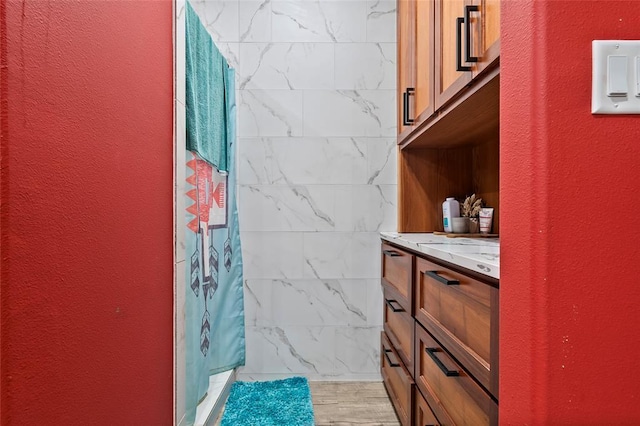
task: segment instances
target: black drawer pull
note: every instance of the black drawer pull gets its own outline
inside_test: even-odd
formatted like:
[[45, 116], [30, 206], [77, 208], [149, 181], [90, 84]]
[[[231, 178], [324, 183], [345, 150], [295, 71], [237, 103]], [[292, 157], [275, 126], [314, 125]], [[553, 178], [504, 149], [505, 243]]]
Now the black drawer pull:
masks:
[[381, 251], [386, 255], [391, 257], [395, 257], [402, 256], [401, 253], [398, 252], [393, 250], [385, 250]]
[[439, 368], [446, 376], [451, 377], [459, 376], [459, 371], [455, 370], [448, 370], [446, 366], [442, 362], [436, 355], [436, 352], [440, 352], [440, 348], [425, 348], [425, 351]]
[[461, 283], [457, 280], [450, 280], [443, 277], [438, 274], [437, 271], [425, 271], [424, 273], [430, 277], [444, 284], [449, 285], [458, 285]]
[[[385, 299], [386, 304], [389, 305], [389, 306], [394, 313], [399, 312], [403, 312], [405, 311], [399, 304], [396, 300], [393, 300]], [[393, 305], [394, 303], [398, 305], [400, 307], [394, 307]]]
[[385, 349], [384, 352], [385, 357], [386, 357], [390, 367], [400, 367], [400, 364], [399, 364], [396, 359], [396, 362], [392, 361], [389, 355], [389, 353], [392, 353], [392, 351], [388, 349]]

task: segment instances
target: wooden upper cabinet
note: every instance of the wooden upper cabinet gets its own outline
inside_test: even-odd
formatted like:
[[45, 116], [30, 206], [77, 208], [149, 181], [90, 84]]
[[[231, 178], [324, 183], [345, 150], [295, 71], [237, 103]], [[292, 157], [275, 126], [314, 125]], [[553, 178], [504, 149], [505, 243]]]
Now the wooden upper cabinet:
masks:
[[472, 78], [472, 68], [466, 60], [467, 47], [466, 38], [467, 32], [463, 21], [466, 7], [471, 5], [470, 0], [437, 0], [435, 6], [436, 57], [435, 62], [436, 71], [435, 82], [435, 99], [436, 109], [444, 105], [469, 83]]
[[[410, 143], [427, 133], [431, 124], [450, 112], [455, 99], [464, 98], [464, 93], [475, 93], [475, 90], [465, 90], [477, 76], [494, 63], [499, 56], [499, 30], [500, 0], [397, 0], [398, 98], [398, 143]], [[479, 77], [480, 85], [487, 84]]]
[[407, 122], [409, 112], [407, 109], [413, 101], [411, 91], [415, 89], [414, 76], [414, 45], [415, 41], [414, 34], [414, 27], [415, 5], [414, 0], [397, 0], [397, 52], [398, 108], [398, 141], [402, 140], [412, 130], [413, 126]]
[[422, 122], [430, 117], [434, 111], [434, 75], [435, 71], [434, 56], [435, 43], [434, 38], [434, 0], [415, 0], [415, 58], [416, 62], [415, 67], [415, 80], [416, 84], [414, 110], [410, 112], [414, 115], [416, 123]]
[[500, 0], [475, 0], [475, 3], [478, 7], [478, 12], [471, 14], [472, 22], [472, 31], [473, 35], [472, 48], [478, 58], [478, 62], [474, 66], [473, 74], [474, 78], [496, 60], [500, 54]]

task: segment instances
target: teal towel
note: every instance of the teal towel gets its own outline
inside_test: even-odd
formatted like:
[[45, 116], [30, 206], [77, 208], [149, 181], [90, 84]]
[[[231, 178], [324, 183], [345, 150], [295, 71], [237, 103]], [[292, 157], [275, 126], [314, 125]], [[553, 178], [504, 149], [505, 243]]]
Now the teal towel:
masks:
[[195, 152], [204, 160], [210, 163], [220, 171], [228, 171], [227, 164], [227, 109], [225, 103], [225, 89], [228, 84], [227, 80], [228, 65], [190, 4], [186, 1], [186, 137], [186, 149]]

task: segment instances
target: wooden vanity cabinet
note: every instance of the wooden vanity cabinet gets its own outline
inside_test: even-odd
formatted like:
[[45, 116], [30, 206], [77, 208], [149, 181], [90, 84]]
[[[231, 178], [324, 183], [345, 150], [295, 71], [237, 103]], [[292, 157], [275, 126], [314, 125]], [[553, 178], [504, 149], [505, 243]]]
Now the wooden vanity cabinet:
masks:
[[[498, 425], [498, 417], [498, 281], [464, 269], [451, 266], [434, 258], [382, 241], [383, 261], [384, 330], [381, 336], [382, 359], [381, 366], [384, 383], [401, 423], [413, 425]], [[404, 293], [410, 308], [404, 304]], [[411, 277], [411, 283], [406, 282], [407, 276]]]

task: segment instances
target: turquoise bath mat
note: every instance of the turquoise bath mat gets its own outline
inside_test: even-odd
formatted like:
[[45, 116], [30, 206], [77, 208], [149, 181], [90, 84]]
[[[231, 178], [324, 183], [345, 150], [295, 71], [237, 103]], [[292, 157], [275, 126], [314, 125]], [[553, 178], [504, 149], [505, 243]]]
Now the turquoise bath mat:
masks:
[[302, 377], [294, 377], [289, 379], [261, 382], [235, 382], [232, 386], [229, 397], [225, 406], [221, 426], [314, 426], [314, 417], [310, 391], [307, 379]]

